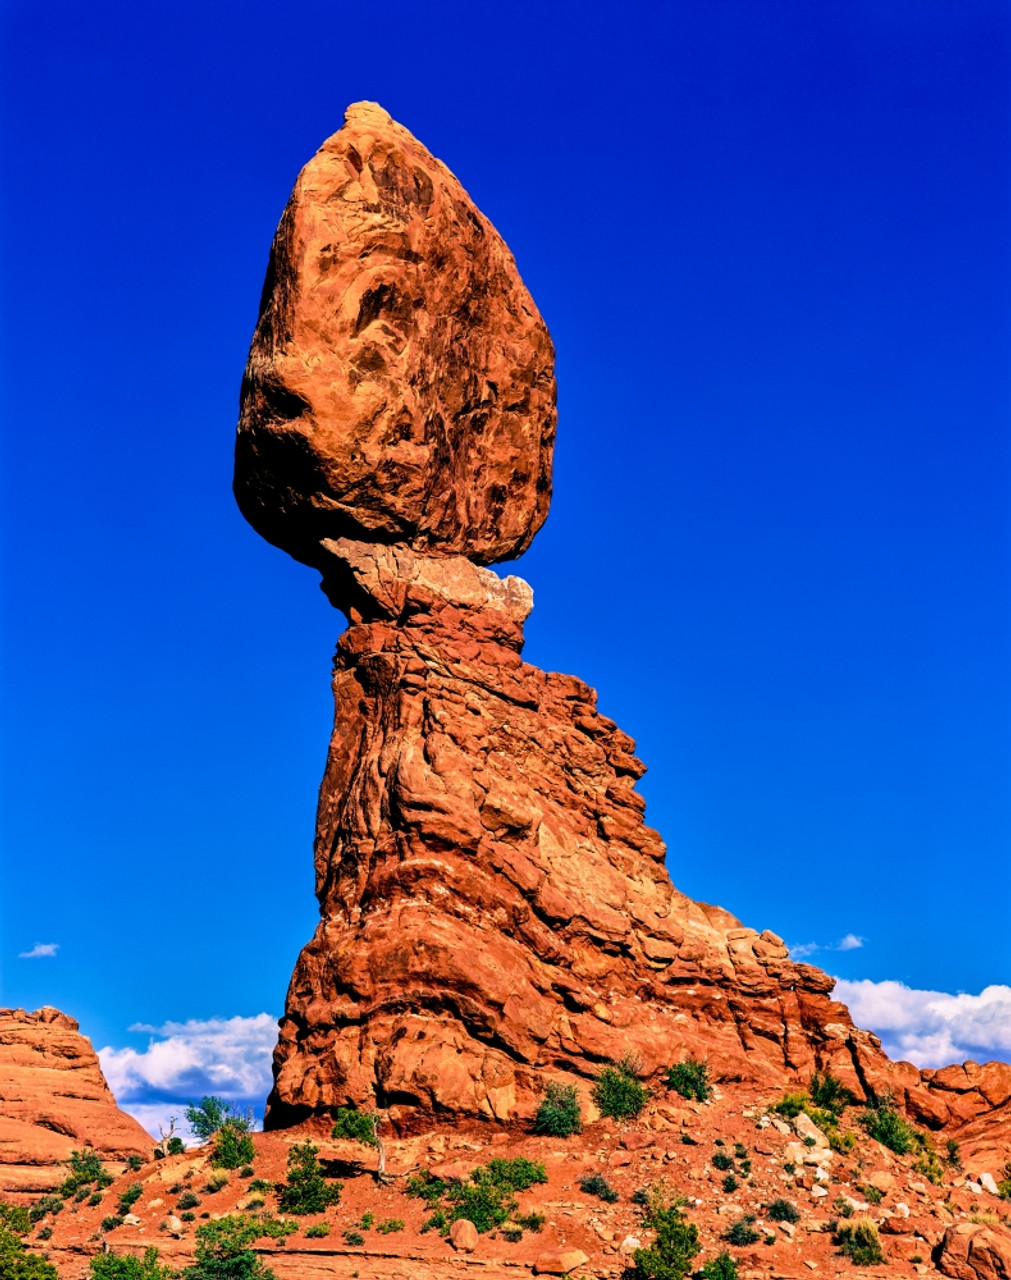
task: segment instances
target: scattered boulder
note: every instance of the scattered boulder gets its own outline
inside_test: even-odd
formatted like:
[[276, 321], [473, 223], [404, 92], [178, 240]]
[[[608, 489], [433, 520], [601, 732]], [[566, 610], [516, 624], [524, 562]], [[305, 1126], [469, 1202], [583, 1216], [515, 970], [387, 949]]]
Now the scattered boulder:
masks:
[[450, 1240], [453, 1248], [459, 1252], [470, 1253], [477, 1248], [479, 1241], [479, 1234], [474, 1223], [465, 1219], [458, 1219], [452, 1223], [450, 1231]]
[[577, 1248], [548, 1250], [538, 1255], [535, 1261], [533, 1269], [536, 1274], [555, 1275], [566, 1275], [578, 1267], [583, 1266], [589, 1261], [588, 1255]]

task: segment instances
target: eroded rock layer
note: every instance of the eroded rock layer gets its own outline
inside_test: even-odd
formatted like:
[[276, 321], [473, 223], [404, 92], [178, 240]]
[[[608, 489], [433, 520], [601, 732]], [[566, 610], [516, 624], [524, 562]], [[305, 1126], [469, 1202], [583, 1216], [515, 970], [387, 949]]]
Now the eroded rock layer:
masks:
[[0, 1009], [0, 1192], [12, 1199], [29, 1199], [59, 1184], [67, 1172], [61, 1166], [73, 1149], [91, 1146], [106, 1160], [124, 1160], [133, 1154], [150, 1158], [153, 1142], [137, 1121], [119, 1109], [103, 1075], [97, 1055], [72, 1018], [49, 1006], [33, 1012], [17, 1009]]
[[529, 1116], [547, 1079], [586, 1079], [605, 1061], [634, 1053], [648, 1076], [690, 1051], [707, 1056], [718, 1078], [766, 1081], [772, 1089], [828, 1066], [860, 1097], [891, 1090], [931, 1127], [964, 1122], [1011, 1098], [1011, 1069], [997, 1066], [937, 1073], [928, 1086], [914, 1067], [888, 1062], [875, 1036], [854, 1027], [845, 1007], [831, 1000], [832, 979], [813, 966], [791, 962], [781, 938], [745, 927], [722, 909], [693, 902], [674, 888], [664, 867], [664, 842], [643, 821], [644, 803], [634, 785], [644, 771], [629, 737], [596, 710], [594, 690], [572, 677], [541, 671], [521, 661], [522, 624], [532, 602], [527, 585], [457, 559], [427, 560], [408, 551], [339, 541], [326, 544], [332, 560], [323, 585], [359, 619], [340, 639], [334, 676], [335, 727], [319, 804], [315, 869], [322, 919], [294, 971], [282, 1024], [267, 1124], [279, 1127], [346, 1104], [393, 1106], [403, 1118], [434, 1114], [510, 1119]]

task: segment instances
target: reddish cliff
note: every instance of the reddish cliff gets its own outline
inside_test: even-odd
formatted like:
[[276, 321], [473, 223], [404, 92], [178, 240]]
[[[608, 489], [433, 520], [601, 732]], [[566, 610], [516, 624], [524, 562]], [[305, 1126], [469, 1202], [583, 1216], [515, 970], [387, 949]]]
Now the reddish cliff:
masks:
[[[445, 167], [375, 105], [359, 104], [301, 174], [277, 235], [243, 390], [234, 482], [242, 509], [261, 533], [322, 570], [324, 591], [352, 622], [339, 643], [334, 675], [335, 727], [319, 803], [315, 858], [321, 922], [295, 967], [281, 1029], [266, 1125], [278, 1128], [349, 1103], [387, 1105], [406, 1130], [435, 1115], [508, 1121], [530, 1116], [547, 1079], [589, 1079], [605, 1061], [635, 1054], [647, 1075], [690, 1052], [708, 1056], [717, 1078], [780, 1087], [827, 1066], [860, 1098], [889, 1091], [933, 1128], [968, 1125], [1009, 1105], [1011, 1072], [1000, 1066], [937, 1075], [887, 1061], [875, 1036], [855, 1028], [824, 972], [790, 961], [781, 940], [678, 893], [667, 874], [663, 841], [645, 823], [636, 781], [644, 771], [630, 739], [596, 710], [594, 692], [580, 681], [522, 663], [522, 626], [533, 600], [526, 584], [479, 567], [525, 548], [546, 516], [554, 425], [550, 340], [503, 243]], [[978, 1142], [995, 1140], [984, 1123]]]
[[57, 1185], [66, 1174], [60, 1166], [74, 1148], [93, 1147], [104, 1159], [122, 1160], [133, 1154], [150, 1158], [153, 1142], [137, 1122], [119, 1109], [106, 1082], [97, 1056], [88, 1040], [80, 1034], [77, 1021], [53, 1008], [48, 1006], [31, 1013], [18, 1009], [0, 1009], [0, 1193], [17, 1199], [32, 1197]]

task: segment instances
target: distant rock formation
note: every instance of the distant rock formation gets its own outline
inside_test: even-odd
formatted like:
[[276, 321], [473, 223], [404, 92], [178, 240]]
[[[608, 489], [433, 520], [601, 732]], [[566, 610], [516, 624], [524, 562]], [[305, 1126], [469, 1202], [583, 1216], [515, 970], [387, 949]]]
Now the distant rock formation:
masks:
[[930, 1074], [887, 1060], [875, 1035], [855, 1028], [845, 1007], [831, 999], [833, 980], [813, 966], [791, 962], [781, 939], [677, 892], [666, 873], [664, 842], [645, 822], [635, 783], [645, 770], [629, 737], [597, 711], [594, 691], [574, 677], [539, 671], [520, 658], [532, 593], [524, 581], [479, 567], [525, 548], [546, 515], [554, 423], [550, 340], [503, 243], [446, 169], [375, 105], [359, 103], [302, 173], [276, 237], [243, 391], [234, 483], [241, 507], [258, 531], [323, 572], [323, 590], [352, 623], [339, 642], [334, 674], [335, 726], [319, 801], [315, 854], [321, 923], [298, 959], [287, 996], [265, 1125], [280, 1128], [350, 1104], [387, 1106], [403, 1128], [437, 1116], [511, 1121], [531, 1116], [547, 1079], [586, 1081], [606, 1061], [634, 1054], [646, 1076], [689, 1053], [707, 1056], [717, 1079], [759, 1081], [774, 1089], [828, 1067], [860, 1098], [890, 1091], [929, 1126], [962, 1125], [1011, 1100], [1011, 1069], [997, 1065]]
[[92, 1147], [104, 1160], [121, 1161], [135, 1154], [149, 1160], [154, 1143], [137, 1121], [119, 1109], [102, 1073], [97, 1055], [74, 1019], [49, 1006], [30, 1013], [20, 1009], [0, 1009], [0, 1194], [14, 1200], [28, 1200], [59, 1185], [67, 1172], [60, 1166], [74, 1148]]

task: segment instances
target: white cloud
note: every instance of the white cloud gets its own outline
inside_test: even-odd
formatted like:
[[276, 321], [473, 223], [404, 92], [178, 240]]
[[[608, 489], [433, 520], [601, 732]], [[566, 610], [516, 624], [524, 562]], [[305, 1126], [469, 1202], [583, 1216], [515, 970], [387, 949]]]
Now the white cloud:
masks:
[[911, 1061], [917, 1066], [935, 1068], [967, 1060], [983, 1061], [991, 1059], [1011, 1060], [1011, 986], [989, 985], [978, 995], [947, 993], [909, 988], [899, 981], [837, 980], [832, 997], [847, 1004], [856, 1023], [878, 1034], [889, 1057]]
[[262, 1106], [271, 1085], [271, 1055], [277, 1039], [277, 1020], [265, 1012], [253, 1017], [168, 1022], [157, 1028], [136, 1024], [130, 1031], [147, 1031], [153, 1034], [145, 1050], [107, 1046], [98, 1051], [103, 1070], [117, 1101], [150, 1128], [141, 1114], [156, 1116], [181, 1115], [183, 1106], [209, 1093], [237, 1102], [251, 1101]]
[[843, 952], [862, 948], [865, 941], [863, 937], [852, 933], [848, 933], [835, 944], [820, 944], [813, 942], [802, 944], [790, 944], [789, 949], [791, 958], [796, 960], [803, 959], [819, 951], [834, 951]]
[[60, 944], [50, 943], [42, 943], [36, 942], [32, 950], [20, 953], [17, 957], [26, 959], [55, 957], [57, 952], [60, 948]]

